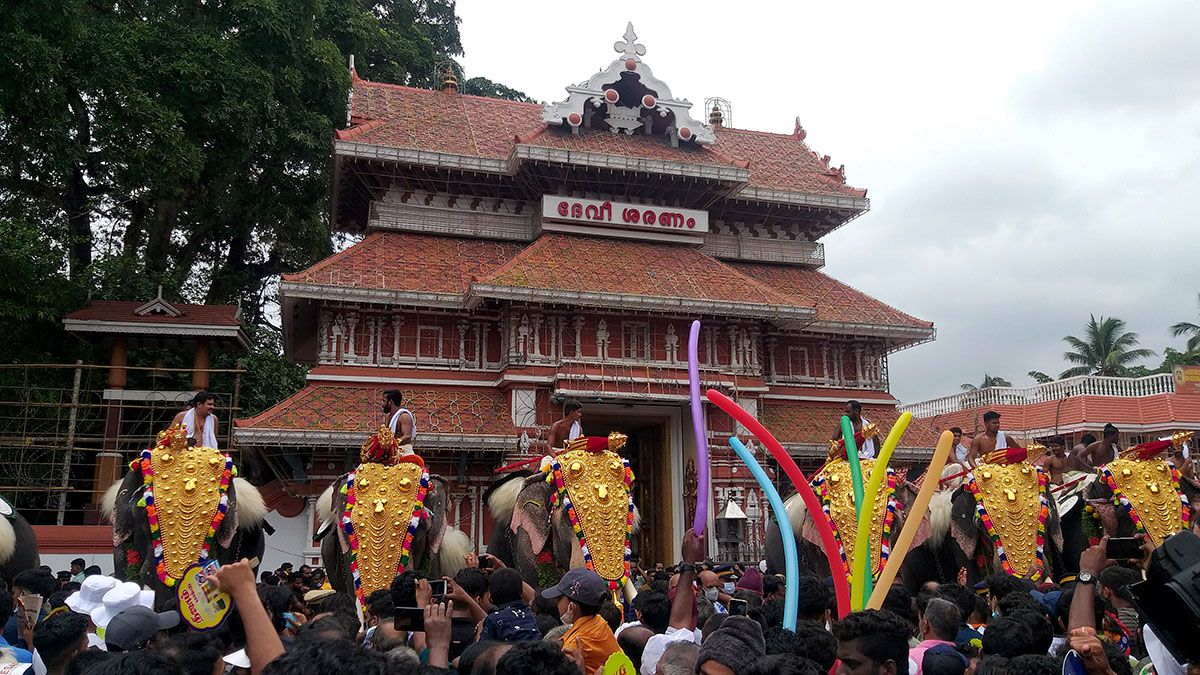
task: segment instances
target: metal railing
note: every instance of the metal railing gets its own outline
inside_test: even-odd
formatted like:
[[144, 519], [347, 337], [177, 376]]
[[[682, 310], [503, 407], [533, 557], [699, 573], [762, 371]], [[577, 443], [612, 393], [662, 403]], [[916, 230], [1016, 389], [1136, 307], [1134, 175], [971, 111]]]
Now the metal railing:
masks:
[[[125, 463], [152, 442], [157, 432], [165, 428], [191, 397], [193, 369], [126, 366], [127, 386], [120, 390], [108, 388], [108, 365], [80, 364], [0, 364], [0, 494], [33, 524], [81, 524], [95, 490], [97, 456], [102, 452], [115, 453]], [[221, 420], [219, 441], [225, 450], [233, 439], [231, 422], [239, 413], [238, 397], [243, 369], [208, 369], [211, 390], [218, 398], [217, 414]]]
[[1079, 376], [1026, 387], [989, 387], [899, 406], [902, 412], [911, 412], [914, 417], [924, 418], [991, 406], [1005, 406], [1022, 405], [1054, 401], [1075, 396], [1095, 396], [1129, 398], [1138, 398], [1175, 392], [1174, 378], [1169, 372], [1138, 378], [1127, 378], [1100, 376]]

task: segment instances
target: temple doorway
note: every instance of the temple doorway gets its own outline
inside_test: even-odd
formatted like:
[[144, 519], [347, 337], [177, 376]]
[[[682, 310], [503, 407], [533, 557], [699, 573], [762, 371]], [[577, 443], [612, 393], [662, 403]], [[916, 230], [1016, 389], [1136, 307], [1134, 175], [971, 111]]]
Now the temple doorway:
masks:
[[675, 533], [682, 521], [679, 512], [682, 507], [677, 460], [681, 453], [681, 436], [679, 426], [679, 407], [670, 406], [639, 406], [612, 404], [585, 404], [583, 422], [584, 434], [604, 437], [615, 430], [629, 437], [623, 455], [628, 459], [634, 473], [633, 500], [642, 516], [640, 531], [631, 536], [631, 555], [646, 564], [660, 562], [669, 565], [674, 564], [681, 534]]

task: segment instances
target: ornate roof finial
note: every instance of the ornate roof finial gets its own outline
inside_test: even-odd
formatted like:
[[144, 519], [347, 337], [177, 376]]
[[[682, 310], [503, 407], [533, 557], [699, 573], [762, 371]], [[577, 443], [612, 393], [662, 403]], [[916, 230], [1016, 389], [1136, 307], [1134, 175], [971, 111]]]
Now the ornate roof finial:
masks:
[[709, 116], [709, 124], [715, 127], [720, 127], [723, 123], [724, 116], [718, 104], [714, 103]]
[[797, 138], [802, 141], [806, 138], [807, 132], [803, 127], [799, 116], [796, 116], [795, 120], [795, 124], [793, 134]]
[[621, 53], [626, 58], [634, 58], [645, 55], [646, 49], [644, 45], [636, 43], [637, 37], [631, 22], [627, 22], [627, 27], [623, 39], [614, 43], [614, 50]]
[[448, 65], [444, 73], [444, 77], [442, 85], [442, 91], [458, 92], [458, 84], [457, 77], [452, 67]]

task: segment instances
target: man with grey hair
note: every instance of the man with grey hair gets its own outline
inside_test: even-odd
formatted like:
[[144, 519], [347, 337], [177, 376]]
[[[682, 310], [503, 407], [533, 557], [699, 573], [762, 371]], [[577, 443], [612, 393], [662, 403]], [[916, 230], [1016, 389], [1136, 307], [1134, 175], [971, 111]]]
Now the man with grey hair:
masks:
[[955, 638], [958, 632], [961, 620], [961, 613], [957, 605], [947, 600], [940, 598], [933, 598], [929, 603], [919, 623], [919, 628], [923, 641], [909, 650], [909, 658], [916, 666], [916, 672], [910, 675], [922, 675], [922, 662], [925, 652], [932, 647], [939, 645], [948, 645], [953, 648]]
[[658, 662], [654, 675], [693, 675], [695, 672], [699, 646], [694, 643], [685, 641], [674, 641], [667, 646]]

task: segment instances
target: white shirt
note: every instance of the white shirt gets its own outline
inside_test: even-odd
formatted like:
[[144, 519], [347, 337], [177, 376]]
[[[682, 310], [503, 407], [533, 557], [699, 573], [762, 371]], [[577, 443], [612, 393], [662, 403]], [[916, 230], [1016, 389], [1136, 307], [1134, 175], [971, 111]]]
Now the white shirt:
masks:
[[415, 424], [415, 418], [411, 412], [404, 408], [400, 408], [394, 413], [389, 422], [389, 427], [394, 435], [399, 433], [399, 426], [398, 422], [401, 415], [406, 414], [409, 416], [412, 423], [411, 434], [410, 432], [409, 443], [415, 440], [416, 433]]
[[[865, 438], [862, 445], [859, 449], [859, 455], [860, 459], [873, 459], [876, 455], [875, 439], [871, 438]], [[864, 417], [860, 417], [862, 427], [865, 428], [870, 422]]]
[[568, 435], [568, 441], [573, 440], [583, 435], [583, 433], [581, 425], [578, 421], [574, 421], [571, 426]]
[[[210, 447], [215, 449], [219, 448], [215, 431], [215, 418], [211, 413], [204, 419], [204, 428], [201, 432], [200, 437], [200, 445], [203, 447]], [[185, 412], [182, 423], [186, 427], [189, 438], [195, 437], [196, 426], [195, 417], [195, 408], [191, 408]]]
[[678, 641], [690, 641], [699, 645], [703, 636], [699, 629], [693, 630], [685, 628], [668, 628], [664, 634], [653, 635], [647, 640], [642, 657], [642, 667], [639, 672], [646, 673], [654, 673], [658, 663], [669, 644]]
[[958, 463], [965, 465], [967, 458], [969, 454], [969, 449], [963, 444], [959, 443], [955, 449], [955, 453]]

